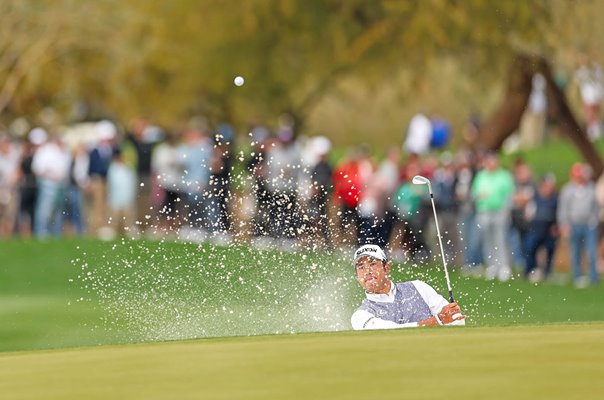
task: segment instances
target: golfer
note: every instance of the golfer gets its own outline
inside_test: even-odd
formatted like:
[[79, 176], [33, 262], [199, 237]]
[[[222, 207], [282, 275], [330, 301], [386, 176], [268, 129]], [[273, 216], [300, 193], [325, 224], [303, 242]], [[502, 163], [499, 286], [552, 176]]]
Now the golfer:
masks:
[[366, 298], [361, 305], [354, 313], [351, 318], [353, 330], [376, 329], [392, 329], [423, 326], [450, 325], [465, 325], [465, 316], [461, 314], [461, 308], [455, 303], [449, 303], [430, 286], [424, 282], [417, 280], [393, 284], [390, 278], [391, 267], [384, 251], [378, 245], [363, 245], [354, 252], [354, 263], [358, 281], [365, 290]]

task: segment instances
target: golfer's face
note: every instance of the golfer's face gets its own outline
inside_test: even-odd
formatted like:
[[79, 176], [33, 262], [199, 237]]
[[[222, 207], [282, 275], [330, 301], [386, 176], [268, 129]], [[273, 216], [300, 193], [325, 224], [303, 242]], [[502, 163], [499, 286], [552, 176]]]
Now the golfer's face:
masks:
[[389, 278], [389, 264], [384, 264], [382, 261], [369, 256], [364, 256], [359, 259], [355, 265], [357, 275], [357, 279], [366, 292], [371, 293], [379, 293], [388, 288]]

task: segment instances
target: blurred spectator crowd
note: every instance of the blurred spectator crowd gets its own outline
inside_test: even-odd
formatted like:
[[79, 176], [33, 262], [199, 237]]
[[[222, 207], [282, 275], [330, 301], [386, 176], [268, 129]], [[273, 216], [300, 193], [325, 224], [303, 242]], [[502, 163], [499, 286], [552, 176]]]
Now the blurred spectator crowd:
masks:
[[[119, 236], [174, 237], [190, 241], [248, 241], [259, 247], [339, 249], [372, 242], [388, 248], [393, 257], [419, 263], [439, 254], [428, 187], [411, 183], [416, 174], [430, 179], [448, 263], [466, 273], [506, 281], [517, 271], [534, 282], [549, 278], [559, 238], [568, 238], [572, 279], [579, 288], [598, 281], [598, 247], [601, 223], [600, 206], [604, 198], [587, 165], [576, 163], [569, 172], [569, 181], [560, 186], [552, 174], [535, 177], [528, 163], [518, 159], [510, 170], [501, 166], [497, 153], [435, 152], [445, 146], [450, 132], [446, 122], [417, 115], [412, 119], [404, 143], [392, 147], [378, 160], [366, 145], [359, 146], [344, 154], [333, 155], [330, 140], [322, 136], [307, 138], [297, 136], [293, 125], [284, 119], [274, 130], [261, 126], [252, 127], [243, 139], [227, 122], [213, 127], [203, 118], [195, 118], [177, 132], [166, 132], [145, 119], [134, 119], [125, 130], [108, 120], [85, 124], [50, 133], [39, 127], [18, 138], [4, 133], [0, 138], [0, 236], [34, 236], [41, 239], [54, 236], [87, 234], [109, 239]], [[582, 255], [587, 257], [587, 273], [582, 270]]]

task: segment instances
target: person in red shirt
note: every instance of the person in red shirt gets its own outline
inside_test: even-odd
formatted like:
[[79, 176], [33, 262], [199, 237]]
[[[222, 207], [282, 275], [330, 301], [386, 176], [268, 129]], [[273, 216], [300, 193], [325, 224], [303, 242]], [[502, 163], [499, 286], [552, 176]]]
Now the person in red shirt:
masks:
[[354, 227], [354, 238], [356, 238], [359, 230], [359, 216], [357, 208], [360, 202], [362, 185], [360, 173], [360, 163], [359, 154], [355, 152], [334, 169], [333, 176], [334, 196], [334, 200], [340, 209], [340, 228], [344, 233], [350, 232], [352, 227]]

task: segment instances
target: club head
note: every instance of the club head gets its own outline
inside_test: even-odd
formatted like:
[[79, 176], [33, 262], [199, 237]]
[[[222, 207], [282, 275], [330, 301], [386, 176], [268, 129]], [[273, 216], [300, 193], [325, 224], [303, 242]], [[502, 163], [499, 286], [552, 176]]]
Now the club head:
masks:
[[412, 182], [414, 184], [429, 184], [429, 179], [420, 175], [417, 175], [413, 177]]

